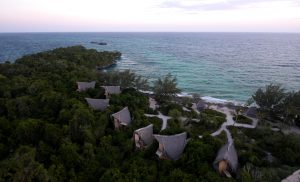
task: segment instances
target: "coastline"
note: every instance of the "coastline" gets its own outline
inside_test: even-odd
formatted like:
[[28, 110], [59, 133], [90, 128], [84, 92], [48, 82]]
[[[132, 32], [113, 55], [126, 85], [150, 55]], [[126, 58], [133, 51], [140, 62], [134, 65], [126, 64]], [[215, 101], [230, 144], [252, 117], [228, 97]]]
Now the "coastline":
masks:
[[103, 70], [112, 68], [116, 66], [117, 66], [117, 62], [115, 61], [116, 62], [107, 65], [101, 66], [97, 66], [96, 69], [100, 71]]
[[[199, 95], [201, 96], [200, 99], [201, 99], [207, 103], [212, 104], [233, 105], [236, 106], [244, 106], [246, 105], [246, 101], [235, 100], [229, 99], [219, 98], [208, 95], [206, 95], [202, 96], [202, 94], [203, 93], [185, 92], [187, 91], [177, 94], [177, 97], [182, 97], [193, 98], [193, 95]], [[115, 64], [108, 65], [108, 66], [100, 68], [99, 71], [113, 71], [111, 70], [119, 71], [123, 71], [123, 69], [118, 68], [119, 64], [119, 62], [123, 62], [127, 60], [129, 60], [129, 58], [128, 58], [122, 54], [121, 58], [117, 60], [116, 60]], [[153, 94], [153, 92], [148, 90], [149, 91], [139, 90], [140, 91], [144, 93]], [[134, 70], [135, 69], [129, 69], [133, 72], [137, 74], [139, 74], [139, 72]], [[151, 80], [156, 79], [153, 77], [151, 78], [148, 79]], [[251, 97], [250, 95], [249, 98]]]
[[[17, 174], [23, 172], [22, 167], [16, 171], [14, 166], [18, 161], [14, 162], [15, 158], [27, 159], [27, 150], [30, 155], [36, 151], [40, 159], [30, 160], [41, 166], [57, 166], [56, 160], [48, 162], [49, 156], [59, 160], [61, 167], [58, 172], [63, 169], [72, 175], [65, 175], [65, 179], [70, 179], [74, 173], [74, 168], [78, 168], [75, 174], [76, 179], [87, 179], [91, 181], [110, 179], [112, 173], [120, 174], [127, 177], [129, 182], [138, 178], [128, 178], [138, 173], [119, 172], [123, 169], [131, 168], [135, 171], [147, 169], [152, 169], [143, 176], [142, 180], [154, 173], [160, 176], [168, 175], [172, 169], [176, 169], [173, 173], [186, 174], [210, 181], [221, 181], [222, 179], [213, 168], [213, 155], [221, 150], [221, 145], [227, 143], [232, 144], [236, 143], [237, 158], [242, 159], [240, 170], [248, 166], [242, 162], [253, 162], [252, 158], [259, 159], [252, 164], [256, 169], [272, 170], [275, 165], [271, 162], [260, 164], [267, 155], [276, 157], [279, 163], [275, 164], [279, 171], [287, 165], [291, 166], [295, 165], [293, 161], [286, 160], [286, 156], [279, 158], [285, 153], [278, 153], [278, 144], [284, 143], [289, 139], [288, 145], [283, 146], [289, 151], [286, 155], [300, 156], [298, 144], [300, 139], [292, 135], [285, 136], [280, 130], [274, 132], [268, 128], [257, 127], [258, 119], [250, 121], [238, 116], [247, 114], [238, 102], [195, 94], [182, 92], [176, 95], [170, 100], [166, 99], [159, 103], [149, 97], [155, 97], [154, 92], [135, 89], [131, 89], [134, 85], [140, 88], [135, 77], [130, 78], [120, 72], [112, 72], [108, 70], [95, 70], [99, 64], [103, 67], [115, 66], [115, 54], [102, 52], [97, 54], [99, 59], [89, 56], [85, 62], [79, 55], [84, 55], [88, 50], [70, 47], [61, 49], [62, 55], [56, 53], [57, 50], [53, 50], [50, 59], [48, 54], [33, 55], [22, 59], [16, 64], [9, 66], [0, 64], [2, 77], [0, 87], [4, 102], [0, 103], [4, 109], [0, 111], [4, 119], [0, 118], [0, 124], [9, 126], [0, 130], [6, 140], [3, 146], [6, 148], [4, 158], [2, 169], [6, 175], [4, 179], [8, 179], [14, 171]], [[186, 133], [186, 141], [182, 151], [182, 158], [179, 163], [165, 163], [154, 158], [157, 143], [137, 155], [133, 141], [137, 142], [135, 132], [152, 124], [152, 140], [154, 135], [177, 135], [182, 132]], [[107, 84], [129, 89], [122, 92], [118, 89], [118, 95], [107, 98], [108, 89], [100, 90], [99, 86]], [[88, 101], [95, 100], [101, 104], [105, 97], [106, 108], [100, 111]], [[56, 56], [63, 56], [67, 50], [72, 51], [63, 63], [58, 65]], [[81, 93], [81, 83], [94, 83]], [[40, 168], [47, 174], [52, 174], [52, 167]], [[159, 181], [168, 179], [172, 182], [173, 177], [161, 179], [155, 175], [152, 181]], [[115, 114], [125, 109], [128, 111], [125, 117], [120, 114], [117, 118]], [[95, 161], [89, 170], [85, 167], [90, 164], [90, 161]], [[178, 145], [177, 141], [169, 145], [173, 148]], [[111, 172], [111, 165], [120, 166]], [[81, 175], [98, 177], [93, 180]], [[104, 167], [103, 171], [99, 172], [105, 162], [110, 159]], [[74, 155], [64, 160], [70, 152]], [[191, 171], [186, 172], [187, 166], [191, 166]], [[80, 161], [76, 164], [70, 165], [73, 161]], [[206, 103], [204, 107], [201, 106], [202, 100]], [[119, 129], [122, 120], [125, 124]], [[45, 61], [38, 62], [36, 57]], [[237, 176], [245, 173], [238, 171]], [[72, 63], [69, 69], [63, 69]], [[105, 59], [103, 65], [99, 60]], [[19, 73], [15, 70], [25, 70]], [[161, 89], [167, 91], [168, 87]], [[44, 156], [49, 151], [54, 151]], [[24, 79], [14, 79], [20, 77]], [[270, 145], [271, 141], [275, 145]], [[185, 173], [180, 173], [181, 169]], [[114, 81], [110, 82], [109, 78]], [[90, 151], [87, 155], [86, 151]]]
[[[173, 99], [177, 100], [181, 100], [181, 98], [187, 98], [194, 99], [194, 102], [199, 102], [197, 101], [202, 100], [207, 104], [219, 105], [228, 106], [234, 106], [232, 107], [239, 106], [246, 107], [246, 104], [244, 102], [234, 101], [223, 99], [216, 98], [209, 96], [203, 96], [198, 98], [194, 98], [193, 95], [193, 94], [183, 92], [178, 94], [177, 94], [175, 98]], [[153, 92], [152, 91], [148, 91], [138, 90], [141, 92], [150, 96], [153, 96]]]
[[[0, 48], [1, 52], [0, 61], [9, 60], [13, 61], [25, 55], [50, 50], [55, 48], [81, 44], [80, 45], [100, 51], [111, 51], [118, 50], [123, 53], [121, 60], [117, 66], [112, 68], [123, 70], [128, 68], [133, 70], [137, 73], [150, 78], [170, 72], [178, 77], [179, 86], [185, 89], [184, 91], [190, 93], [203, 93], [203, 96], [208, 96], [236, 101], [234, 100], [245, 102], [257, 87], [262, 87], [273, 81], [284, 84], [290, 90], [299, 90], [299, 79], [296, 67], [291, 65], [298, 64], [299, 52], [293, 52], [286, 54], [289, 46], [285, 46], [285, 41], [288, 39], [292, 46], [298, 46], [296, 37], [276, 34], [268, 36], [255, 34], [247, 34], [233, 33], [229, 34], [215, 33], [180, 33], [176, 34], [142, 33], [131, 33], [130, 35], [125, 33], [79, 33], [58, 33], [41, 34], [29, 33], [15, 36], [3, 35]], [[92, 41], [99, 41], [108, 43], [108, 46], [100, 46], [89, 43]], [[273, 40], [277, 40], [278, 48], [274, 49], [267, 45], [272, 45]], [[215, 50], [219, 43], [225, 43], [220, 49]], [[286, 71], [281, 74], [271, 71], [276, 70]], [[231, 54], [230, 47], [237, 51]], [[265, 45], [272, 50], [263, 49]], [[272, 51], [270, 56], [266, 50]], [[207, 44], [200, 44], [203, 40]], [[174, 38], [181, 37], [180, 41]], [[145, 41], [139, 41], [141, 37]], [[49, 36], [54, 38], [49, 40]], [[160, 39], [165, 37], [169, 39]], [[220, 62], [217, 60], [225, 60]]]

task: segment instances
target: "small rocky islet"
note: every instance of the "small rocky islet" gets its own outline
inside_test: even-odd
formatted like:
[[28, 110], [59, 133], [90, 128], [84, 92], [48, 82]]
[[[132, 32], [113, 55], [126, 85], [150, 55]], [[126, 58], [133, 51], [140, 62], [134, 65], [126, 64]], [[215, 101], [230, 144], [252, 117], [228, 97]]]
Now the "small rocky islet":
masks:
[[102, 42], [92, 41], [89, 43], [99, 45], [107, 45], [107, 43], [106, 42]]

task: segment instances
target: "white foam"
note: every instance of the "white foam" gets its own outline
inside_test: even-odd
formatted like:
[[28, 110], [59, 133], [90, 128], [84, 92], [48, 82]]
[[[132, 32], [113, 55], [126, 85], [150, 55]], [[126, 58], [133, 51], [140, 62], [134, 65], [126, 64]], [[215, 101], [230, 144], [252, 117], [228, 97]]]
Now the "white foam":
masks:
[[224, 99], [215, 98], [210, 96], [204, 96], [202, 97], [201, 98], [201, 99], [209, 103], [221, 104], [225, 104], [230, 102], [229, 101]]
[[[243, 106], [246, 104], [241, 102], [229, 100], [216, 98], [209, 96], [204, 96], [202, 97], [201, 98], [201, 99], [208, 103], [215, 104], [232, 104], [236, 106]], [[183, 92], [180, 93], [176, 95], [179, 97], [184, 97], [193, 98], [193, 95], [189, 93]], [[153, 91], [149, 91], [139, 90], [140, 92], [148, 94], [154, 94]]]
[[245, 104], [237, 101], [235, 101], [222, 99], [216, 98], [209, 96], [205, 96], [200, 98], [206, 102], [216, 104], [232, 104], [236, 106], [241, 106]]
[[121, 56], [121, 60], [127, 60], [129, 58], [123, 54]]
[[191, 94], [183, 92], [179, 93], [181, 94], [177, 94], [178, 97], [187, 97], [192, 98], [193, 96]]
[[154, 94], [153, 91], [149, 91], [139, 90], [141, 92], [147, 94]]

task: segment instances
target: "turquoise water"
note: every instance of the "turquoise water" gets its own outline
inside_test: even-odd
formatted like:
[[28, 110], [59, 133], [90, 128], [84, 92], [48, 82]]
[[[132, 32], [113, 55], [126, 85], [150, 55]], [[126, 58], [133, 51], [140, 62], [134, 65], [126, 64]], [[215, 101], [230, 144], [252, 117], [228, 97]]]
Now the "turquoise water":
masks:
[[[171, 73], [177, 77], [179, 87], [186, 93], [198, 93], [204, 96], [209, 96], [229, 100], [242, 101], [246, 101], [256, 89], [270, 83], [279, 83], [284, 85], [288, 90], [300, 90], [300, 34], [245, 33], [30, 33], [28, 34], [0, 34], [0, 61], [10, 60], [13, 61], [17, 58], [23, 55], [51, 49], [58, 47], [76, 45], [80, 44], [90, 48], [94, 48], [98, 50], [118, 50], [122, 52], [122, 60], [118, 62], [118, 66], [114, 69], [130, 69], [152, 80], [167, 73]], [[96, 45], [89, 43], [92, 41], [106, 42], [109, 44], [105, 46]]]

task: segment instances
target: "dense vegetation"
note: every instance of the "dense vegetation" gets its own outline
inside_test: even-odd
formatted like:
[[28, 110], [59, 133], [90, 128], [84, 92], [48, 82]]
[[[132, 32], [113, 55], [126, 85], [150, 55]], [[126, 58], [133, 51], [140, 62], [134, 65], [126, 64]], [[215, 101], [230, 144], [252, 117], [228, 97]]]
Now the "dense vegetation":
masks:
[[[143, 114], [157, 112], [150, 109], [147, 95], [140, 93], [138, 89], [145, 90], [150, 89], [147, 80], [129, 71], [117, 72], [103, 72], [96, 69], [113, 64], [122, 55], [118, 52], [98, 52], [94, 50], [88, 50], [81, 46], [68, 47], [26, 56], [13, 63], [0, 64], [0, 181], [170, 181], [260, 181], [278, 181], [290, 173], [299, 166], [299, 137], [292, 135], [285, 135], [280, 132], [276, 133], [266, 129], [250, 130], [244, 129], [240, 131], [232, 128], [233, 134], [240, 159], [240, 171], [235, 178], [225, 178], [217, 174], [213, 169], [212, 164], [218, 150], [226, 141], [225, 132], [217, 137], [212, 137], [208, 134], [219, 128], [225, 120], [224, 114], [208, 109], [200, 114], [185, 111], [171, 99], [179, 90], [176, 86], [176, 80], [170, 75], [156, 81], [153, 90], [161, 105], [160, 112], [174, 117], [169, 122], [166, 130], [160, 131], [162, 121], [157, 117], [149, 118]], [[154, 123], [154, 133], [170, 134], [187, 131], [190, 139], [181, 158], [177, 161], [160, 160], [154, 155], [159, 143], [155, 142], [145, 150], [139, 151], [135, 150], [132, 138], [133, 130]], [[120, 85], [122, 89], [121, 95], [113, 95], [110, 99], [110, 106], [104, 111], [94, 111], [86, 104], [85, 97], [98, 98], [104, 98], [104, 91], [100, 85]], [[118, 131], [114, 130], [111, 114], [123, 108], [128, 105], [133, 121], [131, 127]], [[76, 81], [91, 81], [96, 79], [96, 88], [81, 92], [76, 91]], [[290, 100], [290, 108], [294, 108], [299, 102], [293, 98], [299, 98], [299, 93], [284, 94], [285, 101]], [[254, 96], [259, 105], [264, 106], [256, 99], [265, 97], [258, 94], [267, 94], [263, 90]], [[271, 162], [264, 160], [268, 151], [275, 159]], [[296, 122], [294, 110], [290, 109], [287, 116], [292, 118]], [[192, 110], [190, 100], [185, 100], [188, 109]], [[261, 113], [275, 111], [262, 109]], [[181, 117], [187, 118], [185, 122], [181, 122]], [[203, 135], [203, 139], [199, 139], [198, 135]], [[260, 170], [264, 171], [258, 174]]]
[[261, 117], [267, 121], [276, 122], [280, 122], [291, 125], [297, 124], [296, 125], [300, 126], [300, 91], [294, 92], [288, 92], [280, 85], [269, 84], [263, 89], [258, 89], [252, 97], [251, 101], [255, 101], [260, 108]]
[[254, 130], [244, 129], [239, 129], [234, 127], [230, 127], [233, 137], [235, 141], [235, 145], [238, 153], [239, 161], [241, 167], [240, 171], [242, 180], [248, 182], [253, 182], [251, 181], [260, 182], [264, 182], [279, 181], [289, 175], [300, 167], [300, 136], [293, 134], [286, 135], [280, 132], [272, 131], [269, 127], [258, 126], [258, 128]]
[[[14, 63], [0, 64], [0, 181], [185, 181], [225, 181], [214, 172], [211, 165], [215, 155], [221, 144], [219, 139], [208, 136], [201, 140], [193, 140], [187, 145], [185, 153], [179, 161], [159, 161], [155, 154], [157, 143], [143, 151], [135, 151], [132, 139], [134, 129], [154, 123], [154, 133], [158, 133], [161, 127], [161, 121], [157, 118], [148, 118], [143, 115], [149, 111], [148, 97], [133, 88], [147, 88], [146, 80], [129, 71], [119, 72], [99, 72], [94, 67], [103, 67], [111, 64], [121, 56], [119, 52], [98, 52], [94, 50], [88, 50], [80, 46], [62, 48], [23, 57]], [[104, 98], [104, 90], [99, 86], [120, 84], [123, 89], [122, 94], [112, 96], [109, 108], [102, 112], [93, 111], [85, 102], [84, 97]], [[133, 124], [130, 128], [119, 131], [114, 131], [110, 115], [127, 105], [133, 118]], [[97, 80], [96, 88], [81, 93], [76, 91], [76, 81], [90, 81]]]
[[156, 100], [157, 100], [161, 102], [168, 101], [177, 94], [180, 93], [180, 89], [177, 88], [177, 82], [176, 84], [177, 79], [172, 76], [171, 74], [167, 74], [163, 79], [159, 78], [158, 80], [154, 82], [153, 90], [155, 95]]

